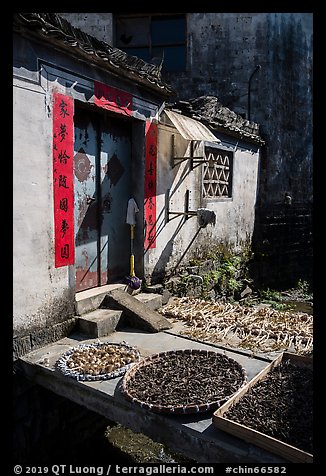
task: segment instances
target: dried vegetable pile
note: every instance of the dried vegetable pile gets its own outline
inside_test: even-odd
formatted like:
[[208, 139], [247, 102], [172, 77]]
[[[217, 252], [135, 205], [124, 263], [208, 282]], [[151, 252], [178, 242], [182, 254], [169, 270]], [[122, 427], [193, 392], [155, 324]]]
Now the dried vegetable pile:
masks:
[[68, 351], [58, 360], [57, 367], [64, 375], [72, 377], [78, 380], [103, 380], [120, 376], [124, 374], [130, 367], [133, 363], [139, 360], [140, 355], [137, 349], [125, 343], [118, 344], [112, 343], [104, 343], [99, 342], [92, 344], [83, 344]]
[[144, 407], [156, 412], [175, 413], [192, 413], [206, 411], [217, 407], [236, 392], [246, 382], [246, 375], [244, 370], [237, 361], [216, 352], [197, 349], [170, 351], [152, 355], [136, 364], [124, 375], [122, 390], [128, 399], [139, 404]]
[[188, 328], [182, 333], [198, 339], [216, 342], [227, 342], [231, 338], [236, 338], [239, 347], [268, 352], [269, 351], [290, 350], [300, 355], [311, 354], [313, 347], [313, 318], [310, 314], [286, 311], [280, 311], [267, 307], [250, 307], [220, 302], [209, 302], [204, 300], [185, 297], [173, 300], [174, 302], [161, 308], [160, 312], [168, 317], [184, 321]]
[[270, 371], [265, 378], [258, 382], [230, 409], [224, 414], [226, 418], [268, 435], [309, 453], [313, 454], [312, 427], [312, 404], [313, 400], [312, 379], [312, 369], [297, 366], [285, 361]]

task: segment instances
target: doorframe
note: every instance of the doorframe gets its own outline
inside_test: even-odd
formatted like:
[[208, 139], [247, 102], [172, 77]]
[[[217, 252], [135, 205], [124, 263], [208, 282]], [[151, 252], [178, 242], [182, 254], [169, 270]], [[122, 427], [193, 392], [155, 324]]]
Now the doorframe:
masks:
[[[131, 127], [131, 192], [138, 206], [139, 210], [137, 214], [134, 238], [135, 270], [136, 274], [141, 280], [145, 274], [144, 245], [144, 197], [145, 161], [145, 133], [146, 121], [130, 116], [123, 116], [117, 113], [104, 109], [93, 104], [82, 101], [74, 98], [74, 109], [83, 109], [90, 113], [97, 116], [96, 121], [98, 126], [100, 116], [110, 117], [130, 121]], [[75, 295], [85, 291], [76, 291], [76, 263], [69, 267], [69, 284], [75, 289]], [[97, 152], [99, 159], [101, 151], [100, 127], [97, 127]], [[100, 252], [100, 232], [97, 241], [97, 252]], [[98, 290], [105, 285], [90, 288], [86, 291]], [[97, 266], [98, 282], [100, 282], [100, 265]], [[96, 169], [96, 180], [100, 180], [100, 175]], [[100, 169], [100, 160], [98, 160], [97, 165]], [[96, 214], [100, 213], [99, 206]], [[99, 193], [101, 193], [101, 187], [99, 187]], [[75, 120], [74, 122], [74, 132], [75, 130]], [[99, 196], [98, 203], [100, 203]]]

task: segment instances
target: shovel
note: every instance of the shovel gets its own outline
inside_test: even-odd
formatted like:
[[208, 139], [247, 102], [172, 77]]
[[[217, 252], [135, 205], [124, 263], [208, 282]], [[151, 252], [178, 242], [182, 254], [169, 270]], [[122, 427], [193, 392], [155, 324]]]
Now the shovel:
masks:
[[138, 207], [134, 199], [132, 198], [128, 200], [127, 214], [127, 218], [126, 222], [130, 225], [130, 236], [131, 240], [130, 247], [131, 252], [130, 257], [130, 272], [129, 276], [126, 276], [125, 279], [126, 283], [133, 289], [139, 289], [141, 285], [141, 280], [136, 276], [134, 266], [134, 231], [136, 220], [135, 214], [139, 211]]

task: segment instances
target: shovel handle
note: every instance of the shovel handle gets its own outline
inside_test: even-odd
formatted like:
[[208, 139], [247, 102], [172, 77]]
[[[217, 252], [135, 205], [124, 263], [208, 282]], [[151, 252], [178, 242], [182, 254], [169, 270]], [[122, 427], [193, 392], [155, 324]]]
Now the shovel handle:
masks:
[[131, 277], [135, 277], [134, 264], [134, 255], [131, 255], [130, 258], [130, 275]]

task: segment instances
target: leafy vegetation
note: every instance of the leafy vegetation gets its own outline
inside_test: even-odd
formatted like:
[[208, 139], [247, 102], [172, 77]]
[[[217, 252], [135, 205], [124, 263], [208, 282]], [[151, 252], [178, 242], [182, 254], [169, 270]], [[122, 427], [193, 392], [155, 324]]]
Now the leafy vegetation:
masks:
[[179, 274], [177, 286], [174, 281], [172, 291], [176, 292], [180, 297], [195, 293], [197, 297], [206, 298], [214, 298], [223, 297], [232, 300], [238, 298], [240, 292], [251, 282], [248, 272], [248, 262], [252, 255], [249, 248], [245, 247], [238, 253], [234, 253], [224, 245], [218, 245], [211, 249], [202, 256], [191, 259], [189, 263], [191, 267], [195, 267], [194, 275], [192, 272]]
[[249, 265], [253, 255], [249, 246], [244, 245], [240, 252], [236, 253], [223, 244], [213, 246], [208, 250], [201, 250], [190, 260], [188, 270], [184, 271], [174, 278], [172, 283], [167, 283], [167, 288], [175, 295], [180, 297], [189, 296], [212, 300], [222, 299], [231, 302], [237, 301], [247, 306], [254, 306], [260, 303], [265, 304], [273, 309], [281, 311], [291, 311], [295, 309], [298, 303], [293, 301], [305, 301], [312, 300], [312, 294], [309, 283], [303, 280], [299, 280], [295, 288], [287, 291], [280, 291], [268, 288], [255, 290], [249, 272]]

